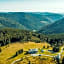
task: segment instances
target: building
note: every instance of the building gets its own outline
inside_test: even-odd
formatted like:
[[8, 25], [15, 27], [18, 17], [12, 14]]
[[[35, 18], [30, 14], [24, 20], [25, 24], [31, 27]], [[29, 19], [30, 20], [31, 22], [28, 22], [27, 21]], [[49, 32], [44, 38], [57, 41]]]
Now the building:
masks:
[[38, 52], [38, 51], [37, 47], [36, 49], [31, 49], [27, 52], [30, 54], [34, 54]]

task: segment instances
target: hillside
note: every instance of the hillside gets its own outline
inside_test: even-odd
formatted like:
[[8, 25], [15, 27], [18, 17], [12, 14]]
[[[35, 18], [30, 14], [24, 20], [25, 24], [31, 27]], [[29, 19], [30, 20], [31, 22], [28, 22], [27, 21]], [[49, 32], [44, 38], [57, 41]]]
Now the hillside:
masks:
[[[20, 42], [15, 42], [17, 43], [13, 43], [9, 45], [9, 48], [8, 45], [1, 47], [2, 51], [1, 53], [0, 51], [0, 64], [12, 64], [12, 62], [20, 58], [26, 57], [26, 59], [27, 60], [28, 58], [27, 57], [29, 57], [30, 56], [30, 58], [32, 58], [30, 61], [35, 59], [36, 61], [36, 58], [31, 57], [30, 55], [25, 55], [26, 51], [27, 51], [32, 48], [32, 49], [35, 48], [43, 48], [44, 44], [46, 47], [48, 44], [49, 43], [43, 44], [46, 42], [40, 43], [28, 42], [24, 43], [24, 44]], [[40, 60], [43, 61], [44, 61], [44, 62], [49, 59], [49, 61], [49, 63], [47, 64], [51, 63], [51, 60], [54, 58], [49, 57], [48, 57], [43, 56], [39, 58], [44, 58]], [[22, 48], [24, 51], [24, 52], [15, 57], [11, 58], [13, 56], [14, 56], [17, 51], [21, 50]], [[48, 54], [53, 55], [49, 52], [45, 53], [47, 52], [45, 52], [40, 54]], [[56, 64], [54, 62], [56, 61], [53, 60], [53, 64]], [[51, 47], [47, 49], [53, 49]], [[25, 59], [22, 61], [28, 62], [28, 61], [25, 61]], [[24, 64], [22, 63], [16, 63], [19, 64]], [[38, 61], [39, 59], [37, 57]], [[47, 57], [48, 59], [46, 59]], [[48, 58], [52, 58], [50, 59]], [[3, 56], [2, 57], [2, 55], [3, 55]], [[10, 58], [12, 59], [9, 59]], [[15, 63], [14, 62], [14, 64], [15, 64]], [[25, 62], [25, 64], [26, 64], [26, 63]], [[35, 62], [35, 64], [36, 64], [36, 63]]]
[[[23, 12], [9, 12], [7, 13], [0, 13], [0, 26], [1, 28], [8, 27], [12, 28], [25, 29], [34, 30], [38, 30], [42, 27], [52, 23], [53, 22], [57, 20], [58, 20], [63, 17], [61, 14], [52, 13], [48, 13], [42, 12], [44, 13], [40, 12], [42, 13], [33, 12], [35, 13], [31, 12], [32, 13]], [[53, 20], [53, 21], [52, 22], [52, 20]]]
[[40, 33], [52, 34], [55, 33], [64, 33], [64, 18], [60, 20], [55, 22], [55, 23], [49, 25], [42, 28], [39, 32]]
[[36, 12], [36, 14], [38, 14], [42, 15], [50, 21], [47, 22], [54, 22], [62, 18], [64, 16], [62, 14], [49, 12]]
[[2, 17], [0, 17], [0, 28], [8, 27], [20, 29], [25, 29], [25, 27], [19, 23], [14, 20], [8, 18]]

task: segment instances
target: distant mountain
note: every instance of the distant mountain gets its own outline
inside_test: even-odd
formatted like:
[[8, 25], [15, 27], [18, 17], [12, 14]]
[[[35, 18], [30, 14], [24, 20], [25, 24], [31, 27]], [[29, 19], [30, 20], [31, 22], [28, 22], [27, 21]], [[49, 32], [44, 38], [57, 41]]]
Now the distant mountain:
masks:
[[19, 28], [25, 29], [25, 27], [19, 23], [14, 20], [8, 18], [2, 17], [0, 17], [0, 28], [8, 27], [12, 28], [16, 28], [19, 29], [17, 28], [21, 29]]
[[60, 20], [59, 20], [54, 23], [49, 25], [42, 28], [41, 29], [39, 32], [40, 33], [50, 34], [59, 33], [64, 33], [64, 18]]
[[25, 29], [34, 30], [38, 30], [43, 27], [56, 21], [63, 17], [63, 15], [54, 13], [42, 12], [44, 13], [40, 12], [30, 12], [32, 13], [28, 12], [30, 13], [26, 12], [13, 12], [3, 13], [4, 12], [0, 13], [0, 27], [2, 28], [7, 27], [21, 29]]
[[54, 22], [62, 18], [63, 16], [63, 14], [55, 13], [48, 12], [44, 12], [42, 13], [37, 13], [44, 16], [46, 17], [46, 18], [50, 20], [50, 22]]

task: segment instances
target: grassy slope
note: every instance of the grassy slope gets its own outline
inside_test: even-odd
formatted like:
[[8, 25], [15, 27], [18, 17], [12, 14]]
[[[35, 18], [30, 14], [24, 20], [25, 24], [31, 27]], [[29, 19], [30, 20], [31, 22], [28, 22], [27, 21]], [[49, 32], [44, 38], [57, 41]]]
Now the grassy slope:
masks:
[[[10, 63], [22, 57], [25, 57], [25, 54], [24, 56], [25, 51], [24, 53], [20, 54], [16, 57], [8, 60], [7, 59], [13, 56], [16, 52], [17, 51], [21, 49], [24, 49], [22, 50], [26, 51], [33, 48], [40, 48], [40, 49], [45, 45], [47, 48], [47, 45], [50, 45], [46, 43], [45, 42], [41, 43], [27, 42], [29, 43], [21, 43], [17, 42], [17, 43], [10, 44], [9, 47], [6, 48], [6, 46], [0, 47], [2, 48], [2, 52], [0, 54], [0, 64], [12, 64]], [[45, 54], [48, 55], [46, 54], [52, 55], [56, 55], [54, 54], [50, 54], [52, 53], [45, 51], [47, 52], [41, 53], [39, 49], [39, 53], [41, 54]], [[53, 49], [51, 47], [48, 49], [43, 49], [46, 50]]]
[[18, 43], [10, 44], [9, 47], [6, 48], [6, 46], [2, 47], [2, 52], [0, 54], [0, 64], [9, 64], [13, 61], [17, 59], [22, 57], [23, 56], [25, 55], [21, 54], [17, 56], [17, 57], [10, 60], [6, 60], [15, 54], [16, 52], [17, 51], [23, 48], [24, 50], [25, 51], [31, 48], [41, 48], [45, 45], [48, 45], [45, 43], [46, 44], [40, 43], [37, 44], [33, 42], [31, 43], [30, 41], [27, 45], [27, 43], [21, 44], [23, 43]]
[[22, 61], [15, 63], [16, 64], [29, 64], [29, 60], [31, 64], [56, 64], [56, 61], [53, 60], [53, 58], [47, 57], [42, 57], [44, 56], [38, 57], [39, 56], [35, 57], [28, 57], [26, 60], [26, 58]]

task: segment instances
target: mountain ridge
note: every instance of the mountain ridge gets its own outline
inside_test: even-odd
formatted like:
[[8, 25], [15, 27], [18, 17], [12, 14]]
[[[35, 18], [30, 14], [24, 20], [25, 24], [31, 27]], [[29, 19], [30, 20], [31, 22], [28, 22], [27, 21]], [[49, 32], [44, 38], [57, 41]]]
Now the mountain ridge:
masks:
[[54, 23], [51, 24], [42, 28], [40, 28], [42, 29], [37, 32], [41, 33], [49, 34], [60, 33], [64, 33], [64, 27], [63, 29], [64, 25], [64, 18], [63, 18], [59, 20]]
[[[38, 30], [44, 26], [45, 26], [52, 23], [50, 20], [51, 18], [53, 20], [54, 23], [58, 19], [58, 16], [60, 18], [64, 17], [61, 14], [57, 14], [55, 13], [55, 14], [54, 13], [46, 13], [46, 14], [44, 12], [43, 13], [41, 12], [39, 15], [37, 12], [32, 12], [30, 13], [31, 12], [27, 13], [27, 12], [8, 12], [8, 13], [3, 13], [4, 12], [0, 13], [0, 27], [3, 27], [4, 28], [4, 27], [17, 28], [17, 29]], [[42, 14], [45, 14], [45, 15], [42, 15]], [[47, 16], [45, 16], [47, 14]], [[52, 14], [50, 15], [50, 14]], [[55, 20], [55, 19], [57, 19]], [[56, 17], [55, 17], [56, 16]]]

